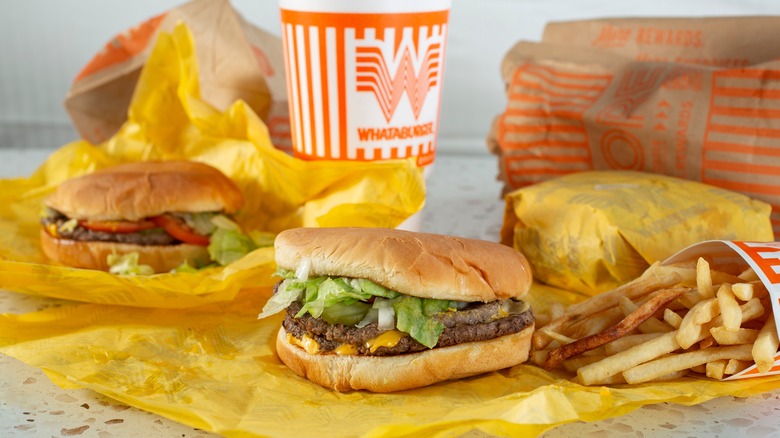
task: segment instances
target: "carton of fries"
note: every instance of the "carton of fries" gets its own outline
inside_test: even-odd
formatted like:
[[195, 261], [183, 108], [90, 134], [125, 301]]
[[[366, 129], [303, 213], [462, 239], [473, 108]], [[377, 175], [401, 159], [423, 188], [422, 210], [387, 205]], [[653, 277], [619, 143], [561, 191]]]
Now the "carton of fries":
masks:
[[725, 380], [780, 374], [780, 242], [754, 242], [713, 240], [692, 245], [663, 261], [654, 264], [638, 278], [612, 290], [556, 311], [534, 336], [532, 361], [548, 369], [564, 369], [577, 375], [576, 380], [585, 385], [638, 384], [691, 376]]

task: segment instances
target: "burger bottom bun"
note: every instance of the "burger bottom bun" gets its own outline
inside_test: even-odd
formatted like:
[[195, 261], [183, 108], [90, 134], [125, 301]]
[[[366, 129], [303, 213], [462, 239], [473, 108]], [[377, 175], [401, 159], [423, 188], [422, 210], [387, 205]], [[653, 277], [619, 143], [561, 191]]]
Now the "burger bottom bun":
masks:
[[109, 271], [109, 266], [107, 260], [108, 254], [124, 254], [135, 252], [139, 254], [139, 263], [151, 266], [156, 273], [168, 272], [180, 266], [185, 261], [194, 266], [201, 266], [209, 263], [210, 259], [206, 247], [188, 244], [168, 245], [140, 245], [110, 242], [78, 241], [53, 237], [47, 232], [41, 229], [41, 246], [46, 257], [57, 263], [73, 267]]
[[353, 390], [364, 390], [383, 393], [422, 387], [442, 381], [466, 377], [506, 368], [523, 363], [528, 359], [531, 338], [534, 331], [534, 325], [530, 325], [520, 332], [486, 341], [465, 343], [449, 347], [431, 349], [422, 352], [395, 356], [366, 356], [330, 354], [312, 355], [287, 341], [287, 331], [280, 327], [276, 341], [277, 353], [286, 366], [297, 374], [317, 384], [342, 392]]

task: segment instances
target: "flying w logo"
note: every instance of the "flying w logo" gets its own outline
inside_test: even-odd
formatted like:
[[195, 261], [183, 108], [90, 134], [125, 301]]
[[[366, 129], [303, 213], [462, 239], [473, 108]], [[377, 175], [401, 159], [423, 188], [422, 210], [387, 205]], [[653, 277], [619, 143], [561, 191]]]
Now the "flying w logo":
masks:
[[395, 49], [394, 58], [389, 65], [396, 65], [396, 70], [393, 76], [390, 72], [387, 60], [378, 44], [383, 41], [376, 41], [377, 45], [356, 47], [356, 84], [358, 92], [370, 92], [374, 94], [388, 123], [392, 118], [405, 92], [411, 105], [415, 119], [418, 119], [430, 90], [438, 84], [441, 68], [441, 55], [442, 45], [438, 42], [434, 42], [427, 46], [423, 57], [419, 64], [419, 71], [415, 71], [415, 54], [410, 50], [411, 44], [401, 44], [402, 50]]

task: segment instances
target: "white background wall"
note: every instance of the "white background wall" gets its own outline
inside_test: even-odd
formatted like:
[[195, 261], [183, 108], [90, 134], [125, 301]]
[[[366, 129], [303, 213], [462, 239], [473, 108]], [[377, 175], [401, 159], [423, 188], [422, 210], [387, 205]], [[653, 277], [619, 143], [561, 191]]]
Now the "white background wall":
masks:
[[[0, 0], [0, 147], [38, 147], [55, 148], [76, 137], [62, 103], [69, 84], [86, 62], [116, 33], [178, 4], [184, 0]], [[499, 73], [500, 62], [505, 52], [519, 39], [538, 40], [547, 21], [617, 16], [702, 16], [725, 15], [780, 15], [780, 0], [453, 0], [446, 65], [439, 151], [485, 152], [484, 140], [494, 116], [501, 112], [504, 105], [503, 86]], [[280, 27], [276, 0], [233, 0], [233, 5], [249, 20], [277, 35]]]

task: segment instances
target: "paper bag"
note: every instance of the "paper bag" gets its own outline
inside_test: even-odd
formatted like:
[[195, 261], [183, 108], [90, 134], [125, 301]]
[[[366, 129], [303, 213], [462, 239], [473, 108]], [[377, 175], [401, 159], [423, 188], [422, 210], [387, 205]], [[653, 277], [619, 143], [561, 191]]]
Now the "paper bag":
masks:
[[273, 144], [282, 150], [291, 150], [285, 81], [281, 40], [244, 20], [232, 7], [228, 0], [193, 0], [116, 35], [79, 73], [66, 96], [65, 106], [77, 130], [83, 138], [94, 144], [102, 143], [115, 134], [127, 119], [127, 111], [141, 71], [160, 32], [171, 32], [178, 22], [186, 23], [195, 37], [196, 50], [201, 68], [200, 85], [204, 100], [219, 110], [225, 110], [238, 99], [244, 100], [267, 124]]
[[[495, 122], [488, 142], [490, 149], [500, 157], [500, 177], [505, 183], [505, 192], [565, 174], [587, 170], [631, 170], [658, 173], [702, 182], [741, 193], [773, 205], [772, 220], [776, 239], [780, 234], [780, 137], [780, 61], [770, 61], [743, 68], [734, 67], [717, 69], [702, 65], [634, 60], [636, 53], [580, 47], [569, 37], [566, 44], [520, 42], [508, 52], [502, 66], [502, 74], [507, 86], [508, 103], [505, 111]], [[746, 55], [756, 51], [757, 55], [747, 60], [770, 58], [764, 43], [742, 48]], [[723, 56], [734, 56], [739, 50], [735, 48], [721, 52]]]
[[769, 205], [736, 193], [704, 184], [656, 174], [626, 171], [590, 171], [575, 173], [516, 190], [506, 196], [506, 207], [502, 230], [502, 243], [512, 246], [526, 255], [532, 267], [534, 279], [556, 287], [591, 295], [613, 289], [641, 275], [652, 263], [663, 260], [685, 247], [704, 240], [721, 239], [766, 241], [772, 239]]
[[656, 61], [695, 64], [719, 68], [738, 68], [773, 60], [780, 56], [780, 50], [776, 44], [780, 35], [780, 17], [705, 17], [701, 18], [614, 18], [548, 23], [545, 27], [542, 41], [547, 43], [606, 50], [642, 61]]
[[275, 269], [272, 248], [261, 248], [226, 266], [201, 270], [196, 273], [173, 273], [150, 276], [119, 276], [101, 271], [73, 268], [52, 264], [41, 251], [39, 214], [45, 198], [62, 181], [121, 163], [149, 160], [188, 160], [202, 162], [219, 169], [236, 183], [244, 196], [244, 205], [232, 218], [248, 233], [260, 233], [268, 243], [273, 234], [289, 228], [335, 226], [395, 227], [422, 208], [425, 198], [424, 175], [412, 159], [373, 162], [302, 161], [273, 147], [264, 124], [244, 101], [238, 100], [222, 113], [201, 99], [198, 77], [199, 70], [192, 34], [182, 22], [170, 33], [160, 33], [141, 75], [128, 113], [130, 118], [111, 139], [96, 147], [83, 140], [70, 143], [55, 151], [30, 178], [0, 180], [0, 289], [65, 299], [139, 307], [183, 308], [232, 299], [242, 287], [270, 286], [277, 280], [271, 276]]

